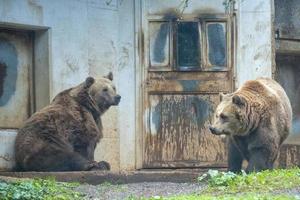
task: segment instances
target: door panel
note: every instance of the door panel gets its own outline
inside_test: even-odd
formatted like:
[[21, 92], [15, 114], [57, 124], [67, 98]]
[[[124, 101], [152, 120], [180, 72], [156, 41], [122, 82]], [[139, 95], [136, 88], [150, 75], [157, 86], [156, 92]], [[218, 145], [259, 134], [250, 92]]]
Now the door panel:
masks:
[[[224, 139], [211, 134], [208, 127], [211, 122], [213, 113], [219, 102], [219, 92], [227, 93], [232, 91], [232, 63], [231, 58], [232, 46], [231, 16], [223, 14], [213, 15], [203, 15], [199, 13], [178, 18], [170, 12], [163, 15], [153, 13], [149, 15], [142, 11], [143, 51], [143, 81], [143, 114], [144, 118], [143, 147], [143, 168], [152, 168], [213, 167], [226, 167], [227, 152]], [[145, 1], [152, 5], [151, 1]]]
[[231, 86], [231, 78], [228, 72], [197, 72], [199, 73], [193, 72], [181, 72], [175, 71], [177, 72], [167, 72], [169, 73], [161, 72], [148, 72], [148, 77], [147, 84], [145, 88], [148, 93], [176, 93], [180, 92], [185, 93], [198, 93], [202, 92], [215, 93], [223, 92], [225, 93], [229, 91]]
[[224, 142], [217, 137], [209, 133], [208, 129], [211, 119], [211, 114], [219, 102], [219, 96], [206, 94], [196, 95], [183, 95], [149, 95], [149, 103], [151, 101], [149, 122], [150, 126], [149, 132], [146, 136], [145, 163], [144, 167], [182, 167], [225, 166], [226, 151], [219, 151], [225, 149]]

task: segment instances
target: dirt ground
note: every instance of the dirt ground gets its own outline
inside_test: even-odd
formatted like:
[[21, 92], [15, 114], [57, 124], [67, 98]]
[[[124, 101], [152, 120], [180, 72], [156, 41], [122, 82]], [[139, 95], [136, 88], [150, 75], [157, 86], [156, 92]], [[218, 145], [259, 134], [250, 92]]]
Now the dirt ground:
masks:
[[182, 183], [160, 182], [144, 182], [140, 183], [133, 183], [129, 184], [113, 185], [108, 183], [95, 186], [86, 184], [79, 186], [76, 190], [86, 195], [85, 199], [92, 200], [120, 200], [127, 199], [131, 197], [142, 197], [165, 196], [172, 196], [182, 194], [191, 194], [200, 193], [205, 186], [203, 184], [195, 183]]

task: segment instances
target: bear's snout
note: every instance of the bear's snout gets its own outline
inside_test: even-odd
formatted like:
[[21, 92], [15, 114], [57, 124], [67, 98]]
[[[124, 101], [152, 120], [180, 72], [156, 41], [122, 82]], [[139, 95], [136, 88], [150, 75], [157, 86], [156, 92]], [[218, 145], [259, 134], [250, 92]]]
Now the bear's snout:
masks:
[[120, 95], [116, 95], [114, 98], [114, 105], [118, 105], [121, 99], [121, 96]]
[[209, 126], [209, 130], [210, 130], [212, 134], [218, 135], [218, 133], [217, 129], [212, 126]]

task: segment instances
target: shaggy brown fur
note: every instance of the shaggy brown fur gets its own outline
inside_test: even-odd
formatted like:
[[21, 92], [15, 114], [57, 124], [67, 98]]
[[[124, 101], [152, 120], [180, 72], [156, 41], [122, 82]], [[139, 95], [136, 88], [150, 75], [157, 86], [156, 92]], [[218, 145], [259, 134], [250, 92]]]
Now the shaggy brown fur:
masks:
[[235, 172], [240, 171], [243, 159], [247, 159], [248, 163], [247, 172], [254, 171], [258, 171], [266, 169], [272, 169], [278, 154], [280, 146], [289, 134], [291, 128], [292, 118], [292, 110], [290, 102], [284, 90], [278, 83], [271, 79], [267, 78], [259, 78], [259, 79], [247, 81], [244, 85], [235, 92], [231, 94], [221, 95], [222, 99], [216, 110], [214, 122], [210, 129], [213, 134], [221, 135], [222, 134], [229, 136], [229, 154], [228, 160], [229, 170]]
[[116, 94], [115, 89], [112, 83], [112, 73], [108, 77], [95, 80], [91, 77], [87, 78], [85, 82], [73, 88], [68, 89], [58, 94], [54, 99], [52, 103], [33, 115], [26, 121], [24, 126], [19, 131], [16, 140], [15, 149], [17, 170], [24, 171], [77, 171], [97, 169], [109, 169], [110, 167], [108, 163], [104, 161], [98, 162], [94, 161], [94, 151], [97, 144], [102, 137], [101, 115], [112, 105], [117, 105], [120, 100], [120, 96]]

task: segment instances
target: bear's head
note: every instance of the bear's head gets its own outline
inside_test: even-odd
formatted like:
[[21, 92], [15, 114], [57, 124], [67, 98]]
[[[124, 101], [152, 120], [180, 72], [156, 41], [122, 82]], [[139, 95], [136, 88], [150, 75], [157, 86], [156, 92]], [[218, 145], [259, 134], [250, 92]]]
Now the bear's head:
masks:
[[113, 79], [113, 75], [111, 72], [106, 76], [95, 79], [92, 77], [88, 77], [83, 83], [78, 86], [71, 89], [70, 94], [79, 104], [85, 107], [92, 113], [95, 118], [97, 118], [110, 108], [110, 106], [118, 105], [120, 101], [121, 96], [117, 94], [116, 89], [112, 81]]
[[114, 106], [118, 105], [121, 99], [121, 96], [116, 92], [116, 88], [112, 81], [113, 79], [113, 74], [110, 72], [108, 75], [97, 79], [96, 78], [94, 82], [90, 87], [89, 92], [92, 98], [95, 102], [98, 107], [101, 114], [103, 114], [106, 110], [110, 108], [110, 106]]
[[247, 102], [245, 98], [237, 94], [231, 94], [223, 95], [225, 94], [220, 94], [220, 99], [221, 101], [219, 105], [218, 105], [214, 114], [214, 119], [212, 124], [209, 128], [211, 132], [212, 133], [216, 135], [245, 136], [249, 131], [249, 124], [245, 121], [247, 121], [246, 110], [245, 111]]

